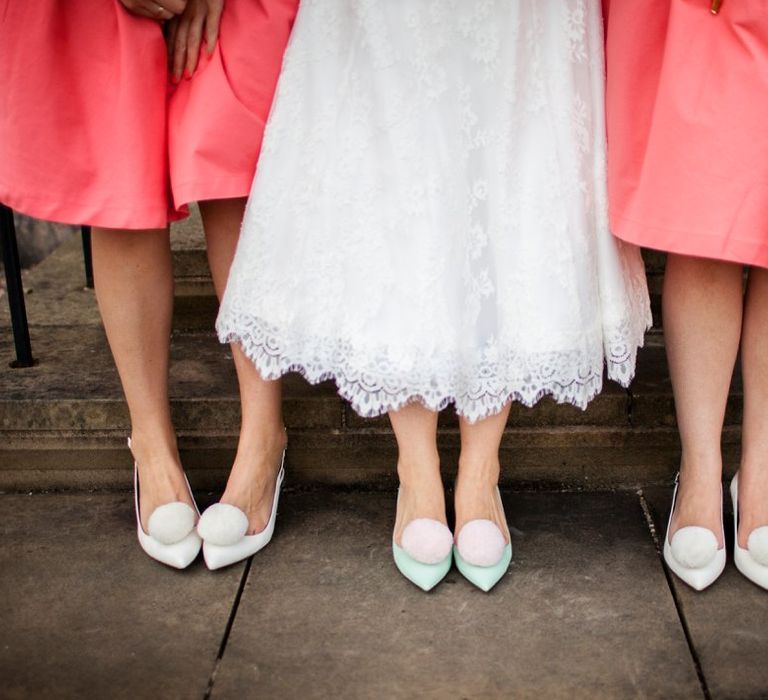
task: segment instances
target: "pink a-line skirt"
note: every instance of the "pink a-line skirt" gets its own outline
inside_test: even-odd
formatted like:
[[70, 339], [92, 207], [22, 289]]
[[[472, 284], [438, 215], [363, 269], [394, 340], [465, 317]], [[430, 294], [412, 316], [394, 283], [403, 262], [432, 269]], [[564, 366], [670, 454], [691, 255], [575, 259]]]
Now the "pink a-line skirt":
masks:
[[710, 14], [711, 0], [655, 0], [651, 3], [606, 0], [607, 112], [610, 216], [613, 233], [628, 242], [673, 253], [768, 267], [768, 2], [764, 0], [723, 0], [719, 15]]
[[130, 15], [117, 0], [36, 0], [27, 2], [0, 0], [0, 202], [28, 215], [59, 222], [131, 229], [161, 228], [184, 215], [187, 203], [200, 200], [248, 196], [283, 56], [299, 0], [226, 0], [218, 41], [210, 60], [204, 52], [195, 75], [173, 87], [168, 78], [165, 42], [160, 23]]

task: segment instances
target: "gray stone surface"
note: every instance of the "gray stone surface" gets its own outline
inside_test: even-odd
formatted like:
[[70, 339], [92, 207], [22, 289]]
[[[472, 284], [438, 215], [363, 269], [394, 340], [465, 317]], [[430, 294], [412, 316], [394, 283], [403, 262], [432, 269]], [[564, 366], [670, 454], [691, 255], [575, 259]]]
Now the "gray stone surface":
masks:
[[[129, 424], [121, 390], [103, 332], [98, 325], [33, 326], [32, 336], [38, 364], [31, 369], [13, 370], [4, 363], [0, 365], [0, 489], [59, 488], [130, 485], [130, 460], [124, 446]], [[598, 487], [669, 482], [678, 464], [678, 442], [662, 348], [653, 345], [641, 353], [637, 394], [630, 394], [611, 383], [585, 412], [544, 399], [533, 409], [514, 406], [501, 451], [505, 482]], [[396, 446], [387, 419], [362, 420], [337, 396], [331, 382], [313, 388], [296, 374], [286, 378], [284, 407], [291, 443], [288, 458], [292, 479], [314, 483], [393, 484]], [[170, 390], [173, 414], [185, 463], [196, 481], [196, 473], [208, 473], [197, 485], [208, 488], [221, 486], [234, 453], [239, 425], [237, 386], [228, 348], [221, 346], [211, 334], [177, 333], [173, 335]], [[440, 418], [440, 443], [447, 477], [455, 470], [459, 443], [457, 417], [448, 410]], [[727, 455], [738, 450], [738, 427], [730, 425], [726, 432]], [[654, 420], [637, 420], [638, 406], [654, 405]], [[11, 340], [0, 338], [0, 356], [11, 357]]]
[[155, 563], [141, 551], [136, 540], [132, 502], [128, 495], [91, 494], [71, 495], [45, 495], [0, 497], [0, 692], [2, 698], [201, 698], [206, 691], [244, 569], [242, 564], [213, 575], [198, 561], [182, 573]]
[[340, 493], [288, 494], [283, 503], [275, 541], [255, 558], [214, 688], [213, 698], [267, 697], [276, 698], [387, 698], [626, 697], [701, 698], [695, 669], [637, 497], [632, 494], [508, 494], [504, 501], [514, 529], [514, 562], [508, 574], [489, 596], [479, 592], [454, 571], [433, 593], [423, 594], [399, 575], [392, 562], [389, 541], [393, 518], [394, 494], [345, 494]]
[[[199, 559], [188, 571], [176, 572], [153, 562], [138, 548], [130, 496], [104, 493], [0, 495], [0, 698], [202, 698], [210, 688], [212, 698], [503, 698], [705, 698], [695, 669], [697, 660], [712, 699], [768, 697], [766, 594], [745, 581], [730, 564], [724, 575], [708, 592], [697, 594], [677, 582], [669, 588], [637, 495], [630, 492], [557, 493], [510, 492], [503, 494], [515, 547], [512, 569], [490, 594], [482, 594], [454, 571], [430, 594], [422, 593], [400, 576], [390, 558], [395, 492], [286, 491], [274, 541], [253, 559], [239, 606], [234, 605], [245, 564], [211, 574]], [[670, 497], [669, 489], [649, 489], [644, 492], [659, 532]], [[695, 649], [692, 656], [672, 597], [676, 595]], [[235, 620], [219, 661], [219, 652], [230, 617]]]
[[[688, 626], [695, 651], [713, 700], [745, 700], [751, 698], [768, 698], [768, 593], [743, 577], [733, 564], [733, 528], [730, 498], [726, 496], [725, 533], [729, 557], [724, 573], [711, 587], [702, 592], [697, 592], [672, 575], [672, 584]], [[651, 488], [644, 491], [660, 539], [664, 537], [671, 501], [672, 489]]]
[[[93, 291], [85, 288], [84, 264], [81, 238], [78, 234], [69, 236], [55, 251], [32, 269], [24, 272], [25, 299], [30, 324], [34, 326], [101, 326]], [[174, 314], [175, 327], [182, 330], [212, 330], [217, 308], [208, 270], [203, 233], [198, 214], [193, 211], [193, 216], [172, 226], [171, 239], [177, 298]], [[0, 325], [11, 324], [7, 301], [3, 296], [0, 300]], [[49, 225], [55, 231], [56, 225]]]
[[[84, 289], [82, 254], [77, 236], [27, 275], [33, 351], [39, 365], [29, 370], [11, 370], [7, 367], [13, 356], [10, 335], [0, 336], [0, 490], [52, 488], [127, 487], [130, 480], [130, 461], [124, 447], [129, 420], [91, 290]], [[671, 389], [667, 375], [662, 336], [652, 332], [638, 362], [638, 375], [630, 393], [610, 381], [586, 412], [545, 399], [532, 409], [514, 405], [501, 451], [505, 483], [594, 488], [668, 483], [677, 467], [679, 451]], [[183, 457], [197, 485], [217, 489], [223, 482], [236, 447], [239, 416], [236, 382], [227, 350], [219, 346], [212, 333], [217, 304], [208, 279], [200, 217], [194, 216], [173, 227], [172, 238], [177, 291], [171, 377], [172, 407]], [[311, 483], [392, 485], [394, 478], [395, 445], [387, 418], [362, 419], [336, 396], [332, 386], [310, 387], [296, 375], [286, 381], [285, 413], [291, 440], [289, 463], [293, 479]], [[738, 462], [742, 392], [737, 377], [730, 400], [724, 444], [727, 467], [731, 472]], [[459, 444], [456, 415], [448, 409], [440, 417], [440, 445], [448, 477], [454, 472]], [[656, 275], [663, 261], [650, 254], [647, 262]], [[0, 323], [7, 323], [7, 305], [0, 299]]]

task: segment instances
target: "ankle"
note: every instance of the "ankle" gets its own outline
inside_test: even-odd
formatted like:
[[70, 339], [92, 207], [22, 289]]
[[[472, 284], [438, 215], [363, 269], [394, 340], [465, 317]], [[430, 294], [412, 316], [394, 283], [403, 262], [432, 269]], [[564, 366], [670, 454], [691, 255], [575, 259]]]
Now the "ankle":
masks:
[[690, 484], [709, 485], [719, 484], [722, 480], [722, 456], [719, 449], [698, 450], [695, 452], [683, 451], [680, 464], [680, 482], [684, 481]]
[[409, 490], [414, 489], [420, 489], [426, 486], [438, 486], [443, 489], [439, 456], [436, 452], [432, 455], [414, 456], [402, 456], [398, 459], [397, 470], [399, 481], [401, 488]]
[[145, 432], [135, 428], [131, 431], [130, 442], [130, 449], [137, 462], [141, 463], [149, 461], [154, 462], [179, 462], [179, 456], [176, 438], [172, 432], [168, 433], [156, 431]]
[[255, 425], [242, 421], [238, 446], [238, 454], [257, 455], [268, 455], [285, 450], [287, 446], [287, 433], [282, 423], [270, 426], [265, 426], [261, 424]]
[[495, 488], [498, 484], [500, 476], [500, 464], [498, 457], [476, 456], [460, 456], [456, 483], [456, 490], [472, 489], [473, 490]]

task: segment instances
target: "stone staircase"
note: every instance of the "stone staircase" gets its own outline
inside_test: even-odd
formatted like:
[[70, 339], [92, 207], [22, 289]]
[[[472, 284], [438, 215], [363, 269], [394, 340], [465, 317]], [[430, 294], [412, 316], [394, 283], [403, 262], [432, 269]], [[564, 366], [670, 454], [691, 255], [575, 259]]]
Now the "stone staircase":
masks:
[[[80, 243], [73, 238], [25, 277], [33, 350], [38, 364], [32, 369], [11, 369], [12, 341], [5, 299], [0, 309], [0, 490], [11, 491], [80, 488], [122, 488], [131, 485], [131, 461], [124, 442], [130, 428], [126, 408], [100, 323], [92, 291], [84, 289]], [[531, 410], [514, 405], [502, 448], [503, 481], [525, 488], [626, 488], [670, 481], [679, 459], [672, 395], [665, 362], [662, 334], [654, 329], [640, 355], [637, 378], [629, 392], [610, 382], [586, 412], [545, 400]], [[195, 488], [216, 488], [222, 486], [236, 446], [239, 418], [237, 388], [228, 348], [219, 345], [212, 331], [217, 307], [208, 271], [199, 217], [195, 216], [174, 227], [172, 234], [177, 295], [172, 346], [171, 396], [173, 413], [183, 459]], [[285, 416], [289, 432], [288, 473], [292, 484], [329, 484], [353, 486], [390, 486], [394, 484], [395, 442], [386, 419], [362, 420], [337, 396], [331, 383], [312, 387], [296, 375], [285, 381]], [[742, 386], [735, 378], [724, 431], [724, 453], [730, 471], [737, 465]], [[459, 441], [456, 416], [448, 410], [441, 415], [439, 443], [448, 477], [455, 467]], [[656, 315], [664, 257], [650, 253], [646, 259]]]

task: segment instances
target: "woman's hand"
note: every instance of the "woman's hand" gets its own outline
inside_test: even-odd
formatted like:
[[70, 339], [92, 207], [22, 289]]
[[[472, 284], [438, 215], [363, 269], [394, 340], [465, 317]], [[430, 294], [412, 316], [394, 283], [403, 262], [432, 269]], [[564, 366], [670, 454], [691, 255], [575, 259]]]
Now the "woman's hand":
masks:
[[188, 0], [120, 0], [123, 6], [130, 12], [137, 15], [160, 21], [168, 20], [184, 12]]
[[214, 50], [218, 36], [220, 19], [223, 10], [224, 0], [189, 0], [183, 13], [169, 22], [167, 38], [169, 58], [173, 76], [176, 81], [180, 80], [185, 70], [190, 77], [197, 67], [203, 35], [205, 39], [206, 49], [209, 57]]

